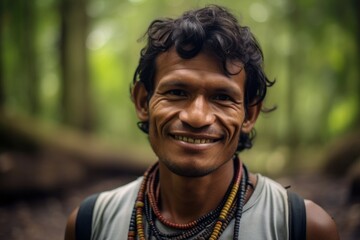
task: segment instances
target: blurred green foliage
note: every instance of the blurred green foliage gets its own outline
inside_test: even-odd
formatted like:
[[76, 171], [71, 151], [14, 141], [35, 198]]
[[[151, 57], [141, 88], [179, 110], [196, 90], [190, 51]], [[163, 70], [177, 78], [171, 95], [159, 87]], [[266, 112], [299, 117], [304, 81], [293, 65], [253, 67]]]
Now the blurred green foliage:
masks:
[[[136, 127], [137, 120], [129, 95], [129, 88], [138, 59], [140, 50], [145, 43], [139, 40], [152, 20], [159, 17], [175, 17], [190, 8], [199, 7], [212, 3], [220, 4], [229, 8], [237, 16], [242, 24], [250, 27], [263, 48], [265, 59], [265, 67], [269, 77], [278, 81], [270, 90], [265, 105], [269, 107], [276, 105], [278, 110], [261, 116], [257, 125], [258, 135], [257, 143], [265, 149], [274, 149], [270, 152], [262, 152], [259, 158], [266, 159], [272, 158], [281, 159], [298, 146], [320, 146], [354, 129], [359, 127], [359, 96], [360, 92], [359, 75], [359, 38], [358, 3], [352, 0], [346, 1], [326, 0], [245, 0], [239, 1], [225, 0], [221, 1], [179, 0], [89, 0], [86, 9], [90, 23], [86, 40], [92, 97], [95, 111], [95, 124], [94, 133], [111, 141], [146, 145], [147, 139]], [[17, 112], [31, 114], [38, 118], [60, 124], [62, 115], [60, 106], [61, 78], [59, 58], [60, 18], [58, 6], [61, 1], [51, 0], [14, 1], [6, 0], [1, 3], [2, 7], [1, 24], [1, 41], [3, 72], [3, 88], [5, 99], [2, 107], [8, 112]], [[28, 88], [32, 83], [28, 78], [26, 67], [32, 60], [36, 60], [38, 84], [39, 109], [35, 113], [30, 111]], [[34, 41], [34, 58], [24, 59], [27, 38], [25, 34], [30, 34]], [[31, 30], [28, 27], [29, 21], [23, 13], [25, 2], [31, 5], [33, 13]], [[281, 168], [284, 161], [278, 159]]]

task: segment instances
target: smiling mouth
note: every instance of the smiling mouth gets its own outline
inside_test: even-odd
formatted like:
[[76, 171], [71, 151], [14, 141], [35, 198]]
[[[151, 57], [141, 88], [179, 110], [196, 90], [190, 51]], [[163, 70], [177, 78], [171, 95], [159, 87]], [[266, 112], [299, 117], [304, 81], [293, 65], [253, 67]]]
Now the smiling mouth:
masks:
[[172, 135], [172, 137], [176, 140], [188, 143], [195, 144], [200, 144], [213, 143], [217, 141], [216, 139], [197, 138], [187, 137], [186, 136]]

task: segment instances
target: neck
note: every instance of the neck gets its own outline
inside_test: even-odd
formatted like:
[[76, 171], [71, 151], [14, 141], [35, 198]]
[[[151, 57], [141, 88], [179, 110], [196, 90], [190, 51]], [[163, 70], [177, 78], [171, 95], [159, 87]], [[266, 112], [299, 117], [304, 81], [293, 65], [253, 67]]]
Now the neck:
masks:
[[183, 224], [193, 221], [213, 210], [219, 205], [232, 181], [234, 174], [234, 168], [233, 161], [231, 160], [209, 175], [202, 177], [185, 177], [177, 175], [169, 171], [165, 166], [160, 163], [159, 165], [160, 177], [160, 195], [159, 208], [164, 218], [174, 223]]

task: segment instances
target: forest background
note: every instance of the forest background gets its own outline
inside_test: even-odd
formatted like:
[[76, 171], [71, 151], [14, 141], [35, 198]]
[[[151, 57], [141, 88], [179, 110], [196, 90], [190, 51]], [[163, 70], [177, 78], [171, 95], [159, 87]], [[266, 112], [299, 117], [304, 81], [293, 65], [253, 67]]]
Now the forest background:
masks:
[[[136, 128], [137, 120], [128, 90], [139, 58], [139, 53], [145, 42], [140, 40], [150, 22], [157, 17], [176, 17], [185, 10], [214, 3], [228, 7], [240, 19], [240, 23], [250, 27], [262, 46], [265, 58], [265, 69], [270, 79], [276, 79], [276, 84], [269, 90], [265, 105], [269, 107], [277, 106], [276, 111], [261, 115], [256, 127], [257, 137], [253, 149], [244, 153], [242, 157], [251, 170], [279, 178], [292, 174], [315, 173], [338, 179], [346, 184], [346, 194], [352, 191], [353, 184], [360, 175], [360, 80], [360, 13], [360, 3], [355, 0], [340, 1], [332, 0], [243, 0], [239, 1], [141, 0], [26, 0], [3, 0], [0, 5], [0, 191], [2, 200], [8, 204], [38, 193], [64, 191], [78, 187], [96, 176], [138, 175], [156, 159], [152, 153], [145, 135]], [[6, 234], [16, 235], [12, 224]]]

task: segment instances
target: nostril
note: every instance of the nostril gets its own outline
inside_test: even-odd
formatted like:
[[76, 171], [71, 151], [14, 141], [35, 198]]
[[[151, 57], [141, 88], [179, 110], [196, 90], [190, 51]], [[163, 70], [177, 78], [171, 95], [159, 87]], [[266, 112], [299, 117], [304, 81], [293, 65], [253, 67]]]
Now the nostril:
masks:
[[214, 114], [204, 109], [191, 110], [191, 111], [185, 109], [181, 111], [179, 115], [179, 119], [184, 123], [194, 128], [201, 128], [205, 126], [208, 126], [215, 122], [215, 118]]

